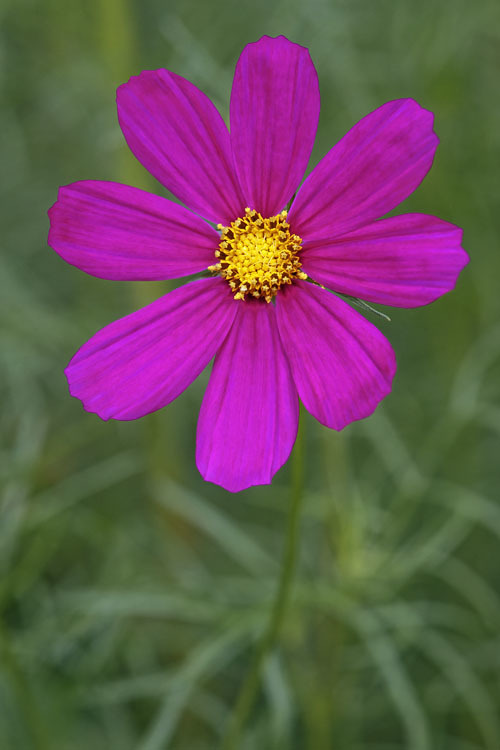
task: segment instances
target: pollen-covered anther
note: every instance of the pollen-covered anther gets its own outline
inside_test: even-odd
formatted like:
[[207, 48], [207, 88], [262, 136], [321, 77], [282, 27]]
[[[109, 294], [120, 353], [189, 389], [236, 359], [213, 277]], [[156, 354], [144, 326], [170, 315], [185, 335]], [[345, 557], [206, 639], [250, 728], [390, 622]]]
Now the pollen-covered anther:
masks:
[[307, 275], [302, 271], [299, 254], [302, 246], [302, 241], [300, 237], [290, 232], [290, 226], [287, 221], [287, 214], [285, 210], [275, 216], [265, 218], [257, 211], [247, 206], [244, 216], [236, 218], [229, 227], [216, 226], [222, 232], [219, 247], [215, 253], [218, 262], [208, 269], [219, 274], [227, 280], [236, 300], [245, 300], [248, 296], [265, 299], [269, 303], [283, 285], [292, 284], [294, 279], [306, 279]]

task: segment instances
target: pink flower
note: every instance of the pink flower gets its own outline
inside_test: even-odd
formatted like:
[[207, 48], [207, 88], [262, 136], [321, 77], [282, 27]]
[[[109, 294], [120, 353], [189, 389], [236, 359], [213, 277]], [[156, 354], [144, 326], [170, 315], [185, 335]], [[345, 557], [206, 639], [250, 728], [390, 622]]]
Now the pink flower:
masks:
[[[393, 350], [380, 331], [331, 291], [381, 304], [409, 307], [427, 304], [452, 289], [468, 258], [460, 246], [462, 230], [433, 216], [410, 214], [378, 220], [415, 190], [431, 167], [438, 140], [433, 131], [433, 115], [409, 98], [388, 102], [361, 120], [327, 153], [299, 188], [313, 148], [320, 107], [317, 75], [308, 50], [283, 38], [264, 38], [245, 47], [236, 67], [230, 103], [230, 133], [211, 101], [190, 82], [167, 70], [145, 71], [117, 89], [118, 118], [129, 147], [145, 168], [192, 210], [129, 186], [108, 182], [83, 181], [61, 188], [50, 214], [49, 244], [68, 262], [97, 277], [116, 280], [171, 279], [210, 270], [212, 277], [195, 280], [99, 331], [73, 357], [66, 370], [70, 393], [103, 419], [132, 420], [163, 407], [182, 393], [216, 356], [200, 412], [197, 435], [197, 465], [203, 477], [231, 491], [269, 482], [288, 457], [297, 434], [299, 400], [322, 424], [338, 430], [371, 414], [390, 389], [396, 366]], [[283, 209], [299, 189], [288, 215]]]

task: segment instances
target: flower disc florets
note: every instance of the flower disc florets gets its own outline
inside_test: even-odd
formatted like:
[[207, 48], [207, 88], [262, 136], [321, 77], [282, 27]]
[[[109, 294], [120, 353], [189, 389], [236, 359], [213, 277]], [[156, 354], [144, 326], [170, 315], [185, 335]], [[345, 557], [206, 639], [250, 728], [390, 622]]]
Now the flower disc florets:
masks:
[[300, 237], [290, 232], [290, 226], [286, 220], [288, 214], [285, 210], [275, 216], [264, 218], [256, 211], [246, 207], [245, 216], [238, 218], [228, 227], [218, 226], [221, 231], [221, 240], [218, 249], [215, 253], [218, 263], [208, 269], [213, 272], [217, 272], [228, 281], [236, 299], [243, 300], [249, 295], [270, 302], [283, 285], [292, 283], [293, 278], [307, 279], [307, 275], [301, 271], [301, 263], [298, 255], [302, 241]]

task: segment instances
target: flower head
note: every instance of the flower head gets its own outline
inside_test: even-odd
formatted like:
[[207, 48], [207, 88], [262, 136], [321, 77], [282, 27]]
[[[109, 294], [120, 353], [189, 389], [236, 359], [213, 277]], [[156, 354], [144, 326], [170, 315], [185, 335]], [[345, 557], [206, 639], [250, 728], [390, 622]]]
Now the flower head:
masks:
[[[197, 465], [203, 477], [233, 491], [269, 482], [290, 454], [297, 433], [299, 400], [323, 425], [340, 430], [352, 421], [369, 416], [390, 390], [396, 366], [393, 350], [380, 331], [337, 295], [341, 294], [387, 305], [410, 307], [427, 304], [451, 289], [468, 259], [461, 247], [461, 229], [432, 216], [413, 213], [379, 220], [417, 188], [431, 166], [438, 140], [432, 129], [433, 115], [411, 99], [391, 100], [361, 120], [323, 158], [299, 188], [313, 148], [320, 108], [317, 75], [308, 50], [283, 38], [264, 38], [245, 47], [237, 64], [231, 96], [230, 133], [211, 101], [191, 83], [168, 70], [145, 71], [117, 89], [118, 118], [128, 145], [145, 167], [188, 208], [135, 188], [111, 182], [82, 181], [62, 188], [50, 213], [49, 244], [68, 262], [97, 277], [120, 280], [170, 279], [207, 271], [211, 276], [195, 280], [99, 331], [76, 353], [66, 369], [71, 394], [103, 419], [135, 420], [172, 402], [216, 357], [198, 420]], [[287, 214], [286, 207], [298, 191]]]
[[276, 216], [265, 218], [258, 212], [247, 207], [244, 216], [231, 223], [230, 227], [217, 226], [221, 231], [221, 241], [219, 247], [215, 252], [218, 262], [207, 270], [220, 273], [223, 278], [227, 279], [236, 299], [245, 299], [248, 294], [258, 299], [263, 297], [268, 304], [284, 284], [291, 284], [293, 279], [298, 278], [306, 279], [308, 275], [300, 270], [301, 264], [299, 253], [301, 249], [301, 238], [290, 232], [290, 226], [286, 220], [287, 214], [286, 209]]

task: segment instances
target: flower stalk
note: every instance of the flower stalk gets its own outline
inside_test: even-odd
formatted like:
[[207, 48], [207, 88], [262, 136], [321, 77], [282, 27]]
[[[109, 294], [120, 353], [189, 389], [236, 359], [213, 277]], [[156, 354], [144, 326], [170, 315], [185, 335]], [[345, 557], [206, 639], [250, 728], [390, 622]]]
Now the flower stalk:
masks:
[[303, 445], [303, 420], [301, 420], [292, 458], [292, 473], [290, 506], [281, 568], [276, 593], [267, 625], [257, 645], [251, 666], [242, 684], [221, 745], [221, 750], [237, 750], [240, 746], [240, 736], [246, 721], [250, 714], [256, 698], [263, 669], [267, 658], [278, 641], [284, 619], [290, 599], [299, 550], [299, 536], [301, 512], [303, 499], [303, 480], [304, 468]]

